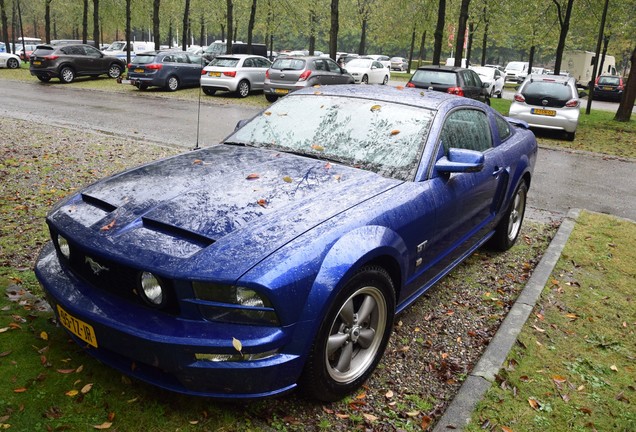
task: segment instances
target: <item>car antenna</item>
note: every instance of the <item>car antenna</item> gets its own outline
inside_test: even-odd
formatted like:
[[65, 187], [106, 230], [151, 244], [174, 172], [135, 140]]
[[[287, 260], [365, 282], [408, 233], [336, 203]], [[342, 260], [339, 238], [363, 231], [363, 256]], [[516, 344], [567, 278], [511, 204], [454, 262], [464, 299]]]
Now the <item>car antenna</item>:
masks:
[[[202, 91], [200, 83], [199, 85], [198, 101], [197, 116], [197, 124], [196, 141], [195, 146], [192, 150], [198, 150], [201, 148], [199, 144], [200, 128], [200, 122], [201, 100], [201, 95]], [[202, 68], [203, 68], [203, 64], [204, 62], [203, 57], [202, 55], [200, 60]]]

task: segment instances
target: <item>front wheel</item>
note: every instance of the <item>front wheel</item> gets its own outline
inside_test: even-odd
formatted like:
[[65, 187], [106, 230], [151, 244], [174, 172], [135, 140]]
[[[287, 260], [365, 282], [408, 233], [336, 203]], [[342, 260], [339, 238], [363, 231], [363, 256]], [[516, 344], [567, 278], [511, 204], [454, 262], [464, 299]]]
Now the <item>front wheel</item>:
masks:
[[116, 64], [112, 64], [109, 68], [108, 72], [108, 76], [113, 79], [117, 78], [122, 74], [123, 70], [120, 66]]
[[382, 82], [382, 85], [386, 85], [388, 83], [389, 79], [388, 75], [385, 75], [385, 76]]
[[72, 83], [75, 78], [75, 73], [73, 69], [67, 66], [68, 67], [63, 67], [61, 71], [60, 72], [60, 81], [63, 83]]
[[515, 192], [512, 202], [501, 220], [498, 224], [495, 230], [495, 234], [490, 238], [489, 244], [492, 248], [501, 251], [509, 250], [514, 244], [519, 236], [525, 212], [526, 205], [527, 189], [526, 183], [523, 180]]
[[364, 75], [361, 80], [361, 83], [364, 84], [368, 84], [368, 76], [366, 75]]
[[173, 75], [174, 76], [170, 76], [167, 81], [167, 86], [166, 86], [169, 91], [174, 91], [178, 90], [179, 86], [179, 81], [177, 77]]
[[266, 94], [265, 96], [267, 101], [270, 102], [275, 102], [278, 98], [278, 96], [269, 94]]
[[20, 63], [17, 59], [13, 58], [9, 58], [7, 61], [6, 66], [7, 64], [7, 68], [12, 69], [16, 69], [20, 67]]
[[323, 401], [336, 401], [359, 388], [372, 373], [383, 355], [392, 330], [395, 306], [395, 292], [391, 278], [383, 268], [376, 266], [366, 266], [356, 273], [335, 298], [329, 307], [320, 327], [306, 363], [301, 380], [301, 388], [312, 398]]

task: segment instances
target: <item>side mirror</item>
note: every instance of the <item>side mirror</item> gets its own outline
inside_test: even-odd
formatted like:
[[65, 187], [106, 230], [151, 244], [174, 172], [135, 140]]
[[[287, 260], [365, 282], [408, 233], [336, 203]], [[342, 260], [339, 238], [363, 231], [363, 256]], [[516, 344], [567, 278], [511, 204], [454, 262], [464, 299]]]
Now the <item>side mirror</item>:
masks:
[[449, 148], [448, 155], [441, 158], [436, 162], [435, 167], [437, 171], [442, 173], [467, 172], [477, 172], [482, 170], [484, 165], [485, 159], [483, 153], [477, 151], [457, 148]]
[[588, 93], [584, 91], [578, 91], [578, 97], [581, 98], [588, 96]]
[[235, 131], [241, 128], [247, 123], [248, 123], [249, 119], [243, 119], [239, 121], [238, 121], [235, 127], [234, 131]]

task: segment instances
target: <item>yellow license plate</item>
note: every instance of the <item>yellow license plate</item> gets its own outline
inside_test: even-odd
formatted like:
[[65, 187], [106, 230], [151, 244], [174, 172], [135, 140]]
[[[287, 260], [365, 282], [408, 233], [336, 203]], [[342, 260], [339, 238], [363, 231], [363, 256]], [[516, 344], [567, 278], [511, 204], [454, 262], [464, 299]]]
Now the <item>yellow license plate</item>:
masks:
[[274, 90], [276, 94], [286, 94], [290, 91], [286, 89], [278, 89], [278, 88]]
[[96, 337], [92, 326], [74, 317], [68, 313], [57, 304], [57, 309], [61, 324], [72, 333], [88, 344], [96, 348], [98, 347]]
[[607, 87], [603, 87], [603, 90], [609, 91], [613, 90], [613, 87], [605, 86]]
[[220, 77], [221, 75], [221, 73], [219, 72], [209, 72], [209, 76], [216, 77]]
[[537, 108], [533, 109], [532, 110], [532, 114], [539, 115], [550, 116], [554, 116], [556, 115], [556, 111], [552, 110], [540, 109], [535, 109]]
[[41, 65], [41, 61], [33, 61], [33, 64], [36, 65]]
[[138, 68], [134, 69], [134, 72], [139, 73], [143, 73], [144, 71], [144, 69], [142, 68]]

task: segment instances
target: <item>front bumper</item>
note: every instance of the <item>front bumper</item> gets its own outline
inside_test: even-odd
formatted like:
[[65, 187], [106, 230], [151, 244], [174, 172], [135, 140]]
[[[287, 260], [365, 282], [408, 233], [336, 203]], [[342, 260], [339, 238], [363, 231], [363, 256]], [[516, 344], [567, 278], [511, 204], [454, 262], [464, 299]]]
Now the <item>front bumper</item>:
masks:
[[[222, 399], [247, 399], [273, 396], [292, 390], [302, 370], [303, 360], [299, 355], [285, 353], [280, 350], [289, 343], [293, 326], [286, 328], [252, 326], [188, 320], [148, 308], [108, 294], [89, 285], [62, 267], [52, 244], [49, 242], [43, 249], [34, 269], [54, 311], [59, 306], [72, 316], [81, 320], [93, 328], [98, 347], [91, 347], [69, 331], [72, 338], [90, 354], [106, 364], [119, 370], [123, 373], [162, 388], [181, 393]], [[244, 355], [274, 351], [278, 352], [270, 357], [252, 361], [223, 361], [197, 360], [194, 354], [237, 354], [232, 342], [234, 338], [242, 342]]]

